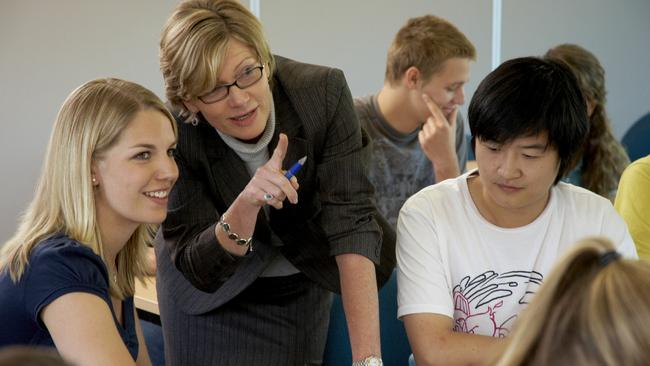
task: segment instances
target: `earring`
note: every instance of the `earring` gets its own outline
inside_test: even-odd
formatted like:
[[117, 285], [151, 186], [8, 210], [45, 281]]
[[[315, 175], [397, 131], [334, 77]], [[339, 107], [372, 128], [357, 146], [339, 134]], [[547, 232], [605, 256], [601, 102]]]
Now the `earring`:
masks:
[[91, 178], [93, 185], [97, 185], [97, 181], [95, 177], [96, 176], [92, 176], [92, 180]]
[[199, 120], [197, 115], [196, 113], [192, 113], [187, 119], [186, 121], [190, 123], [191, 125], [196, 126], [199, 124]]

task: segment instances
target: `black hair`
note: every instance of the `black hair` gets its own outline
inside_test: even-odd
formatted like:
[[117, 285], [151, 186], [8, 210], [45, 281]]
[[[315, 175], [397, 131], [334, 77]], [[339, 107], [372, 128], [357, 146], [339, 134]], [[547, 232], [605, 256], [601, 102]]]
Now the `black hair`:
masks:
[[554, 61], [531, 57], [524, 57], [506, 61], [485, 77], [478, 87], [469, 105], [468, 116], [472, 140], [472, 148], [475, 148], [476, 138], [501, 144], [509, 142], [519, 137], [533, 136], [544, 132], [548, 133], [548, 146], [557, 149], [560, 162], [560, 168], [555, 183], [571, 169], [587, 136], [588, 126], [586, 103], [575, 77], [566, 66]]

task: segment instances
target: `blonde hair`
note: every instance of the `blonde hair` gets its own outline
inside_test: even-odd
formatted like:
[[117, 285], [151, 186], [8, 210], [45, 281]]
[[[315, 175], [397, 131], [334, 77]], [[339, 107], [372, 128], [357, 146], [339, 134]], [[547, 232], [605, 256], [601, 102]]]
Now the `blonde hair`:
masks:
[[474, 61], [477, 54], [473, 45], [462, 32], [449, 22], [441, 18], [431, 15], [427, 15], [419, 17], [412, 18], [401, 28], [395, 36], [388, 51], [385, 76], [385, 80], [393, 85], [402, 79], [404, 72], [414, 65], [422, 74], [424, 80], [428, 80], [435, 73], [440, 70], [443, 63], [447, 60], [454, 57], [467, 58]]
[[179, 4], [175, 11], [167, 21], [162, 33], [160, 43], [160, 66], [165, 83], [166, 96], [176, 112], [188, 122], [194, 118], [186, 108], [182, 101], [192, 100], [216, 88], [226, 53], [229, 40], [236, 39], [252, 49], [263, 64], [267, 65], [269, 78], [273, 74], [274, 60], [262, 30], [262, 26], [258, 19], [239, 2], [227, 0], [187, 0]]
[[615, 249], [611, 242], [603, 238], [589, 238], [581, 242], [557, 264], [521, 317], [513, 334], [509, 337], [510, 343], [506, 351], [496, 365], [501, 366], [530, 365], [647, 365], [649, 361], [650, 333], [646, 325], [650, 320], [650, 263], [638, 260], [614, 259], [610, 256]]
[[[0, 271], [7, 270], [14, 282], [19, 281], [27, 266], [32, 249], [43, 240], [57, 233], [63, 233], [72, 239], [89, 247], [106, 262], [97, 218], [95, 198], [91, 177], [91, 167], [94, 160], [101, 159], [103, 153], [112, 147], [118, 140], [122, 132], [140, 110], [150, 109], [162, 112], [169, 120], [175, 135], [177, 131], [174, 119], [156, 95], [138, 84], [113, 78], [104, 78], [88, 82], [74, 90], [64, 102], [59, 112], [51, 134], [43, 166], [34, 197], [23, 216], [17, 231], [4, 245], [0, 253]], [[116, 284], [109, 280], [111, 295], [121, 298], [132, 295], [134, 291], [134, 278], [146, 275], [145, 244], [151, 242], [155, 226], [142, 224], [137, 228], [124, 247], [118, 254], [116, 260], [118, 271]]]
[[604, 197], [611, 198], [612, 193], [616, 188], [622, 172], [630, 162], [624, 148], [613, 135], [605, 107], [606, 101], [605, 70], [593, 54], [580, 46], [572, 44], [563, 44], [547, 50], [545, 58], [558, 61], [568, 66], [577, 78], [579, 85], [585, 99], [594, 102], [594, 108], [592, 114], [589, 118], [589, 131], [587, 139], [576, 162], [582, 161], [581, 174], [581, 185], [586, 188]]

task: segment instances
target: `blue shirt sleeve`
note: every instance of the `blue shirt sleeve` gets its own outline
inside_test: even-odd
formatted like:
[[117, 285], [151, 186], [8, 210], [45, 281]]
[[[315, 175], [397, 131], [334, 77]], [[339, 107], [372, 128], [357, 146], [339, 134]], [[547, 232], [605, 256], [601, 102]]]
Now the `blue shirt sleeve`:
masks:
[[43, 308], [61, 296], [74, 292], [82, 292], [94, 294], [108, 302], [110, 300], [108, 289], [108, 275], [103, 261], [89, 248], [66, 237], [61, 236], [48, 239], [38, 245], [32, 252], [24, 280], [24, 291], [26, 311], [34, 321], [43, 326], [40, 317], [40, 313]]

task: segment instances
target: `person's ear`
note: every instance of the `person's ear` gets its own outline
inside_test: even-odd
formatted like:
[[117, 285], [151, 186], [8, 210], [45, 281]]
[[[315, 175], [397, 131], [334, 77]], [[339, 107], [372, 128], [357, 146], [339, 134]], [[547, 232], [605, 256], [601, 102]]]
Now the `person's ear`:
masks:
[[199, 109], [197, 105], [196, 101], [192, 100], [184, 100], [183, 103], [186, 109], [192, 113], [193, 114], [195, 114], [199, 112]]
[[593, 98], [586, 98], [587, 106], [587, 115], [590, 119], [596, 106], [596, 103]]
[[91, 172], [91, 183], [94, 189], [95, 188], [99, 186], [99, 184], [100, 184], [98, 175], [94, 172], [96, 171], [95, 166], [95, 162], [92, 163]]
[[417, 88], [421, 78], [421, 73], [417, 67], [413, 66], [410, 66], [404, 73], [403, 81], [405, 85], [408, 89], [413, 89]]
[[270, 62], [267, 62], [265, 65], [264, 63], [263, 74], [266, 79], [268, 83], [269, 82], [271, 81], [271, 76], [269, 72], [270, 68]]

